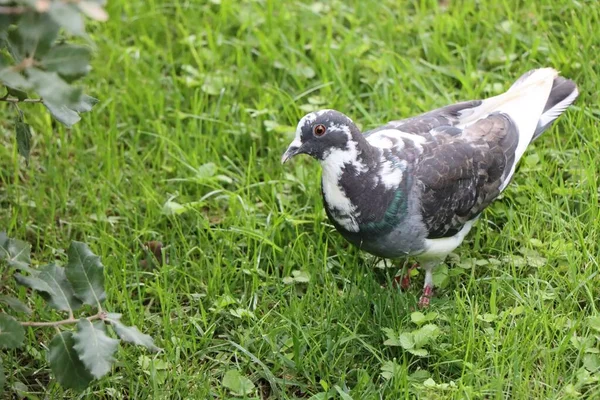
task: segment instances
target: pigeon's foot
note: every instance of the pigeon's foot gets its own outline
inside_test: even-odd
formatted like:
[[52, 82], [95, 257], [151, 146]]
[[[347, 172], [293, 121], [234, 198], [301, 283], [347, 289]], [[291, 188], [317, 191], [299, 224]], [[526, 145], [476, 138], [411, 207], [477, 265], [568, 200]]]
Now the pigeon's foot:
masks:
[[426, 308], [429, 306], [430, 302], [430, 298], [431, 298], [433, 294], [433, 290], [431, 286], [426, 285], [423, 290], [423, 292], [422, 296], [421, 296], [418, 304], [419, 308]]
[[402, 290], [405, 291], [410, 288], [411, 276], [411, 272], [415, 269], [419, 268], [419, 264], [418, 263], [414, 263], [407, 271], [405, 275], [401, 277], [397, 275], [394, 279], [393, 286], [396, 287], [399, 285]]
[[420, 308], [425, 308], [429, 306], [430, 300], [433, 294], [433, 268], [437, 265], [438, 261], [430, 261], [422, 264], [422, 266], [425, 271], [425, 280], [424, 285], [423, 292], [418, 304]]

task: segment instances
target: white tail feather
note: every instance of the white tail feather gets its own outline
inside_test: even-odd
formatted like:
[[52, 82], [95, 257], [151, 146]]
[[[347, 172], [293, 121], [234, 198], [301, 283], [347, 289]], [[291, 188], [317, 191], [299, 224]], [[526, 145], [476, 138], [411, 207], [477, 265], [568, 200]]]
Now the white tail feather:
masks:
[[524, 79], [511, 87], [507, 92], [490, 100], [494, 100], [495, 110], [506, 114], [513, 120], [518, 130], [519, 138], [517, 148], [515, 152], [515, 165], [522, 156], [533, 137], [544, 109], [552, 88], [554, 79], [559, 74], [556, 70], [549, 68], [537, 69]]
[[509, 116], [515, 124], [518, 130], [519, 139], [515, 153], [515, 161], [508, 176], [501, 188], [502, 191], [509, 182], [514, 172], [516, 165], [530, 143], [536, 131], [541, 117], [552, 88], [554, 79], [558, 76], [558, 72], [551, 68], [540, 68], [532, 71], [515, 82], [507, 92], [484, 100], [482, 104], [470, 115], [461, 116], [459, 127], [465, 127], [494, 112], [500, 112]]
[[539, 122], [534, 135], [534, 139], [538, 137], [548, 126], [551, 123], [561, 115], [575, 100], [578, 97], [579, 93], [576, 87], [571, 94], [570, 94], [564, 99], [542, 114], [539, 120]]
[[[461, 116], [459, 127], [463, 128], [494, 112], [502, 112], [508, 114], [515, 122], [519, 128], [519, 134], [528, 133], [524, 132], [516, 118], [522, 122], [531, 121], [524, 126], [531, 126], [534, 120], [536, 126], [542, 113], [551, 90], [554, 78], [558, 75], [557, 71], [551, 68], [543, 68], [531, 71], [531, 73], [515, 82], [508, 91], [500, 95], [488, 98], [469, 115]], [[529, 133], [533, 135], [534, 130], [532, 128]]]

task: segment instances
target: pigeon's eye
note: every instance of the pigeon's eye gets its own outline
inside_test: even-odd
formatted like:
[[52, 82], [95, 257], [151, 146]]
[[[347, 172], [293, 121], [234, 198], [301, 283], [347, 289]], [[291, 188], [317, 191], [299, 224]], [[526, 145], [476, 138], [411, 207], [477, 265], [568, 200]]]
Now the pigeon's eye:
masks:
[[324, 125], [320, 124], [318, 125], [316, 125], [313, 130], [315, 135], [319, 137], [324, 135], [326, 132], [326, 128]]

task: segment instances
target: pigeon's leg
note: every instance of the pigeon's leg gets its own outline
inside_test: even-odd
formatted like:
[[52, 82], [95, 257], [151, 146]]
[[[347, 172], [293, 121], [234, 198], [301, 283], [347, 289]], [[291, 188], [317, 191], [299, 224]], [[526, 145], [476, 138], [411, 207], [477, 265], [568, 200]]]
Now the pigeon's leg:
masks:
[[414, 269], [419, 268], [419, 264], [418, 263], [414, 263], [411, 267], [409, 267], [405, 275], [403, 276], [398, 276], [394, 277], [393, 287], [397, 287], [399, 285], [402, 290], [407, 290], [410, 286], [410, 277], [411, 273]]
[[433, 276], [432, 272], [437, 262], [428, 262], [421, 265], [425, 271], [425, 280], [424, 285], [423, 292], [418, 304], [420, 308], [425, 308], [429, 306], [430, 300], [433, 294]]

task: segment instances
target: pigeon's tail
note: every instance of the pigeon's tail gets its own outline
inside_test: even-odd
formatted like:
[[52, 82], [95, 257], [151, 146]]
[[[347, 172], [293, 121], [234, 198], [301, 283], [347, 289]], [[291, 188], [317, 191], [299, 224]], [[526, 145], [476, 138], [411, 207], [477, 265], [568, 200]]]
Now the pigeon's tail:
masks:
[[540, 135], [574, 100], [578, 93], [573, 93], [574, 83], [559, 76], [557, 71], [551, 68], [542, 68], [529, 71], [523, 75], [503, 94], [483, 100], [477, 111], [460, 119], [464, 127], [487, 115], [494, 113], [501, 113], [509, 117], [515, 126], [518, 133], [518, 139], [514, 154], [514, 162], [501, 189], [505, 187], [514, 173], [516, 165], [533, 139]]
[[532, 141], [538, 138], [575, 100], [578, 96], [578, 90], [576, 84], [572, 81], [558, 75], [557, 71], [547, 68], [542, 69], [537, 69], [529, 71], [522, 75], [511, 87], [506, 93], [518, 92], [527, 87], [538, 77], [548, 70], [553, 71], [555, 75], [553, 80], [551, 89], [531, 140]]
[[544, 109], [543, 113], [540, 118], [535, 132], [532, 141], [538, 138], [577, 98], [579, 94], [576, 84], [572, 81], [559, 76], [554, 79], [552, 88]]
[[533, 138], [550, 96], [554, 81], [558, 76], [557, 71], [551, 68], [543, 68], [529, 71], [518, 79], [510, 88], [508, 91], [500, 95], [484, 100], [483, 105], [489, 113], [499, 112], [505, 114], [513, 121], [518, 132], [518, 143], [515, 152], [515, 164], [520, 159]]

